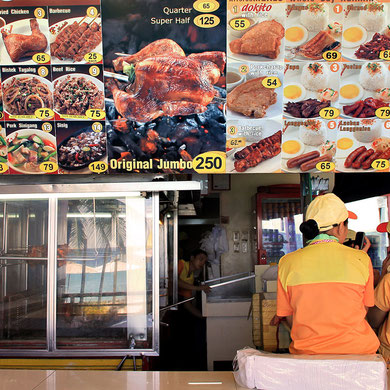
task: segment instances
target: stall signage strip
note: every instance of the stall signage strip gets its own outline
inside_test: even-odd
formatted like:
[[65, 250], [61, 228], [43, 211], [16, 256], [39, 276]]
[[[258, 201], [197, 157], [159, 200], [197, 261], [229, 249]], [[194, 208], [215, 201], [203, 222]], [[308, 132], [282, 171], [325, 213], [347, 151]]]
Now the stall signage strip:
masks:
[[229, 173], [380, 172], [389, 172], [390, 148], [390, 5], [387, 1], [329, 1], [177, 0], [161, 1], [151, 8], [142, 0], [120, 3], [115, 0], [43, 0], [33, 7], [29, 1], [13, 0], [0, 7], [0, 69], [2, 97], [0, 119], [0, 174]]

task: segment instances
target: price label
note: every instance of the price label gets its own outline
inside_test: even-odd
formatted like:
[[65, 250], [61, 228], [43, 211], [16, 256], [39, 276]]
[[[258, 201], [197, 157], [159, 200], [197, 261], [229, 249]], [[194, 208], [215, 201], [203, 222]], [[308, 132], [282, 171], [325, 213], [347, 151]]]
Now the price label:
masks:
[[103, 130], [103, 126], [100, 122], [96, 122], [91, 125], [93, 126], [91, 126], [93, 131], [97, 133], [102, 131]]
[[335, 163], [327, 161], [323, 162], [321, 162], [317, 163], [316, 168], [318, 170], [322, 172], [326, 172], [333, 171], [335, 168]]
[[32, 58], [33, 61], [38, 64], [45, 64], [49, 62], [50, 60], [50, 55], [46, 53], [36, 53], [38, 54], [34, 54]]
[[48, 120], [54, 117], [54, 111], [48, 108], [40, 108], [35, 111], [35, 117], [42, 120]]
[[102, 173], [108, 170], [108, 165], [106, 162], [96, 161], [89, 164], [89, 170], [93, 172], [94, 173]]
[[216, 1], [210, 0], [212, 1], [197, 0], [193, 5], [193, 7], [196, 11], [201, 12], [212, 12], [216, 11], [219, 7], [219, 3]]
[[6, 172], [9, 168], [7, 164], [3, 162], [0, 162], [0, 174], [2, 174]]
[[41, 19], [45, 17], [45, 10], [42, 8], [36, 8], [34, 11], [34, 15], [37, 19]]
[[46, 122], [42, 124], [42, 130], [48, 133], [50, 133], [51, 132], [53, 128], [51, 123], [47, 122]]
[[326, 119], [333, 119], [337, 118], [340, 114], [340, 111], [336, 108], [331, 107], [327, 107], [320, 110], [319, 114], [321, 118]]
[[375, 114], [378, 118], [383, 119], [390, 119], [390, 107], [380, 107], [382, 108], [378, 108], [375, 112]]
[[39, 169], [43, 172], [48, 173], [52, 173], [58, 170], [58, 164], [55, 162], [44, 162], [39, 165]]
[[266, 88], [274, 89], [279, 87], [282, 85], [278, 77], [267, 77], [262, 80], [262, 85]]
[[251, 24], [250, 20], [245, 18], [235, 18], [231, 20], [230, 20], [229, 24], [231, 28], [238, 31], [245, 30], [249, 28]]
[[390, 60], [390, 50], [381, 50], [379, 54], [379, 58], [385, 60]]
[[86, 115], [89, 119], [96, 120], [101, 120], [105, 118], [105, 111], [100, 109], [89, 109], [86, 111]]
[[196, 172], [201, 174], [204, 173], [225, 173], [226, 167], [226, 153], [220, 152], [206, 152], [194, 158], [193, 163], [193, 168]]
[[89, 63], [96, 63], [101, 62], [103, 57], [102, 56], [100, 53], [92, 52], [91, 52], [84, 55], [84, 60]]
[[390, 165], [389, 160], [383, 159], [375, 159], [371, 165], [372, 168], [379, 171], [388, 169]]
[[341, 57], [341, 53], [337, 51], [333, 50], [329, 50], [323, 53], [323, 58], [327, 61], [338, 61]]
[[229, 148], [237, 148], [245, 146], [246, 140], [246, 138], [244, 137], [240, 138], [235, 138], [227, 140], [226, 147]]
[[215, 27], [220, 24], [220, 20], [218, 16], [210, 14], [202, 14], [204, 15], [199, 15], [194, 18], [194, 24], [199, 27], [202, 28], [210, 28]]

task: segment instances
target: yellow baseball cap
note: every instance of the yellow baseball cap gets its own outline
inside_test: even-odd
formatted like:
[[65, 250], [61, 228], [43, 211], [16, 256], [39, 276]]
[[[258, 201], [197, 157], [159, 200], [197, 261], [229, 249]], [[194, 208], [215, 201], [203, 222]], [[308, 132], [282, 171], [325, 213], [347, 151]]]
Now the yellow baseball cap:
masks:
[[386, 233], [384, 232], [390, 233], [390, 222], [386, 222], [379, 224], [377, 227], [377, 231], [379, 232]]
[[334, 226], [332, 225], [337, 225], [349, 218], [349, 213], [343, 201], [333, 193], [329, 193], [327, 194], [318, 196], [312, 201], [308, 207], [306, 214], [306, 220], [312, 219], [316, 221], [320, 232], [329, 230]]

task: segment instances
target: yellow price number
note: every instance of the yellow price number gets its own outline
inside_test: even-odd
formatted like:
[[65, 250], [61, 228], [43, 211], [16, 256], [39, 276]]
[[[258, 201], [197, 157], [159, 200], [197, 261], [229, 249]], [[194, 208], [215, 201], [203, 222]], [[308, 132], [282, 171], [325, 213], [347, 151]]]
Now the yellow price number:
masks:
[[101, 62], [103, 57], [102, 56], [100, 53], [92, 52], [91, 52], [84, 55], [84, 60], [88, 63], [97, 63]]
[[50, 60], [50, 55], [46, 53], [36, 53], [38, 54], [34, 54], [32, 58], [35, 63], [40, 64], [45, 64], [49, 62]]
[[35, 111], [35, 117], [42, 120], [48, 120], [54, 117], [54, 111], [48, 108], [40, 108]]
[[333, 50], [329, 50], [323, 53], [323, 58], [327, 61], [336, 61], [340, 60], [341, 56], [341, 53], [337, 51]]
[[37, 19], [41, 19], [45, 17], [45, 10], [42, 8], [36, 8], [34, 11], [34, 15]]
[[267, 77], [262, 80], [262, 84], [265, 88], [274, 89], [279, 87], [282, 85], [279, 78], [277, 77]]
[[244, 137], [240, 138], [235, 138], [227, 140], [226, 147], [229, 148], [237, 148], [245, 146], [246, 140], [246, 138]]
[[194, 18], [194, 24], [199, 27], [202, 28], [212, 28], [217, 26], [220, 22], [220, 20], [218, 16], [210, 14], [201, 14], [203, 15], [199, 15]]
[[201, 174], [204, 173], [224, 173], [226, 169], [226, 153], [220, 152], [206, 152], [194, 158], [193, 163], [193, 168], [196, 172]]
[[371, 167], [379, 171], [383, 170], [387, 170], [388, 169], [390, 165], [389, 160], [383, 159], [377, 159], [372, 162]]
[[390, 60], [390, 50], [381, 50], [379, 54], [379, 58], [383, 60]]
[[94, 122], [92, 125], [92, 130], [97, 133], [102, 131], [103, 130], [103, 126], [102, 123], [98, 122]]
[[331, 107], [327, 107], [322, 109], [321, 109], [319, 113], [320, 117], [324, 119], [333, 119], [337, 118], [340, 114], [340, 112], [337, 108]]
[[198, 0], [193, 3], [193, 7], [196, 11], [201, 12], [212, 12], [216, 11], [219, 7], [220, 6], [218, 2], [213, 0], [207, 1], [202, 0]]
[[58, 164], [55, 162], [44, 162], [39, 165], [39, 169], [43, 172], [48, 173], [52, 173], [58, 170]]
[[47, 122], [46, 122], [42, 124], [42, 130], [45, 132], [50, 133], [52, 131], [53, 127], [51, 123]]
[[96, 7], [89, 7], [87, 10], [87, 16], [94, 18], [95, 17], [98, 15], [98, 11]]
[[334, 170], [335, 168], [335, 163], [327, 161], [323, 162], [320, 162], [316, 164], [316, 169], [322, 172], [329, 172]]
[[42, 77], [46, 77], [49, 73], [49, 71], [47, 67], [43, 66], [42, 66], [38, 68], [38, 75]]
[[92, 76], [97, 77], [100, 73], [100, 68], [98, 66], [94, 65], [89, 68], [89, 74]]
[[104, 173], [108, 168], [108, 164], [105, 162], [100, 161], [96, 161], [89, 164], [89, 170], [94, 173]]
[[382, 108], [378, 108], [375, 112], [375, 114], [378, 118], [383, 119], [389, 119], [390, 117], [390, 107], [380, 107]]
[[0, 162], [0, 174], [2, 174], [8, 171], [9, 168], [7, 164], [3, 162]]
[[232, 29], [235, 30], [240, 31], [245, 30], [249, 28], [251, 24], [250, 20], [246, 18], [235, 18], [231, 20], [230, 20], [229, 24]]
[[100, 109], [89, 109], [86, 111], [86, 115], [89, 119], [96, 120], [103, 120], [105, 117], [105, 111]]

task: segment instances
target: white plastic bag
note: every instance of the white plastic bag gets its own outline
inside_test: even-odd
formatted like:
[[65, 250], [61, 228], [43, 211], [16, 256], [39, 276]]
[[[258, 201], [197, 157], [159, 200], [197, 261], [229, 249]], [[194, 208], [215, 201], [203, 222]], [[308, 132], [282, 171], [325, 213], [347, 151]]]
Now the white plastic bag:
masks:
[[238, 351], [234, 363], [234, 374], [236, 382], [241, 386], [252, 389], [271, 390], [387, 390], [387, 372], [386, 365], [381, 355], [303, 355], [273, 354], [246, 348]]

